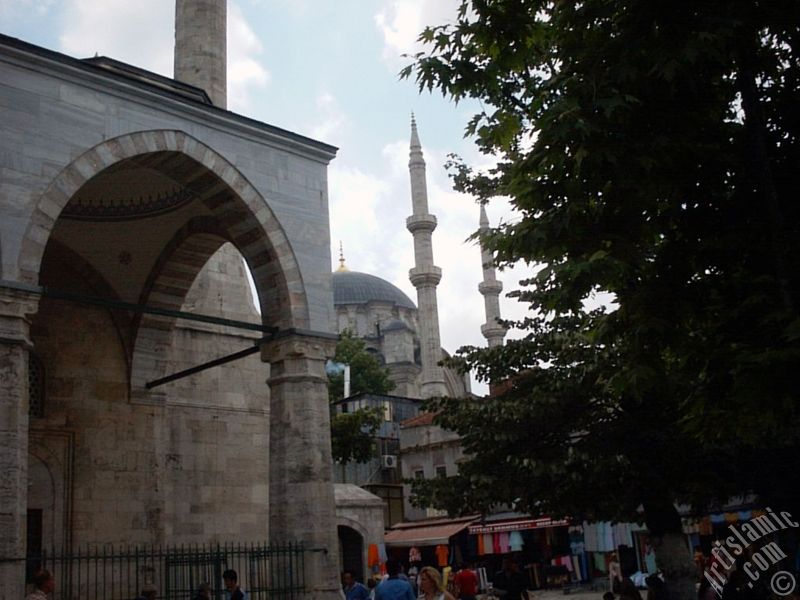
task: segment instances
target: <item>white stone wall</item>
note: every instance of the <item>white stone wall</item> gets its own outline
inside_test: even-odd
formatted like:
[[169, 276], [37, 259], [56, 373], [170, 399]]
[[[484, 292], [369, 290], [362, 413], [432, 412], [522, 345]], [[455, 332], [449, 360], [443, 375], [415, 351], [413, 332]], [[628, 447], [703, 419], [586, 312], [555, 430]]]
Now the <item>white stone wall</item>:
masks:
[[46, 52], [0, 45], [0, 104], [4, 115], [0, 145], [0, 215], [0, 272], [5, 279], [15, 279], [28, 258], [21, 255], [22, 242], [37, 201], [57, 174], [87, 150], [107, 140], [132, 132], [155, 130], [180, 130], [209, 146], [233, 164], [262, 195], [278, 219], [296, 257], [309, 305], [309, 328], [320, 331], [331, 331], [335, 326], [331, 291], [327, 177], [326, 167], [335, 149], [298, 136], [252, 122], [211, 107], [199, 106], [149, 90], [95, 69], [82, 69], [81, 63]]
[[[34, 326], [34, 344], [48, 371], [46, 417], [32, 422], [41, 446], [58, 444], [64, 430], [74, 435], [74, 472], [66, 479], [72, 486], [72, 541], [76, 543], [97, 542], [154, 542], [251, 541], [267, 539], [268, 401], [265, 366], [256, 355], [165, 386], [165, 405], [132, 404], [128, 394], [125, 358], [107, 311], [44, 300]], [[175, 369], [243, 348], [253, 340], [181, 327], [174, 332]], [[53, 512], [45, 513], [46, 523], [65, 523], [62, 507], [36, 495], [35, 488], [29, 502], [32, 507], [50, 504]], [[64, 465], [43, 455], [59, 481], [65, 479]], [[46, 539], [60, 542], [64, 532], [53, 531]]]

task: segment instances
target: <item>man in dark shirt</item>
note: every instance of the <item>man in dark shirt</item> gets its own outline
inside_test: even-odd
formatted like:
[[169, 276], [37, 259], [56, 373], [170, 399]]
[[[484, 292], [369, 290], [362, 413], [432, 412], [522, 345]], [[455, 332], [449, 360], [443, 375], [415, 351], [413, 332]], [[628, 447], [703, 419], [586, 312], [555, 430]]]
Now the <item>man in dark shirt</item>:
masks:
[[226, 600], [246, 600], [246, 596], [239, 586], [238, 583], [238, 575], [234, 569], [227, 569], [223, 574], [223, 579], [226, 590], [225, 597], [226, 595]]
[[492, 582], [495, 592], [499, 595], [502, 600], [528, 600], [526, 577], [521, 573], [515, 561], [511, 557], [503, 560], [503, 570], [495, 574]]

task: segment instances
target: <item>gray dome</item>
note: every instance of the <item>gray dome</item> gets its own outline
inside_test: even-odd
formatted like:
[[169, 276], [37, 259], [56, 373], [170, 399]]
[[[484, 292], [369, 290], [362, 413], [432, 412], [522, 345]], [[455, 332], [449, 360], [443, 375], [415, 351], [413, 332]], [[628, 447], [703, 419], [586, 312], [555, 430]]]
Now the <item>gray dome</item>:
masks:
[[365, 304], [372, 301], [392, 303], [399, 307], [417, 310], [416, 306], [410, 298], [396, 286], [385, 280], [369, 274], [351, 271], [334, 271], [333, 277], [334, 305]]

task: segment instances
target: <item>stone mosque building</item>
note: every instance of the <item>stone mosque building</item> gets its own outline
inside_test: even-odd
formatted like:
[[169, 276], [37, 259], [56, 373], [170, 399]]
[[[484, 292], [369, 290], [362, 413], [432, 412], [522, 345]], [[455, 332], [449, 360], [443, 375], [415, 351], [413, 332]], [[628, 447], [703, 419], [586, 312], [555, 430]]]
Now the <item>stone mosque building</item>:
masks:
[[[309, 598], [340, 598], [325, 363], [336, 343], [331, 273], [327, 167], [337, 150], [331, 146], [225, 110], [226, 0], [176, 0], [175, 79], [165, 78], [108, 58], [81, 60], [0, 35], [0, 521], [0, 598], [24, 598], [25, 556], [40, 548], [234, 541], [298, 541], [316, 550], [305, 557]], [[251, 307], [241, 259], [251, 272], [261, 313]]]
[[[365, 540], [380, 539], [383, 527], [358, 523], [358, 509], [381, 510], [377, 497], [333, 484], [325, 361], [333, 355], [338, 330], [353, 328], [389, 368], [398, 395], [413, 398], [469, 393], [469, 381], [442, 369], [436, 291], [442, 272], [434, 265], [431, 237], [437, 221], [428, 211], [424, 163], [416, 125], [412, 123], [410, 167], [413, 211], [406, 224], [413, 237], [416, 262], [409, 275], [418, 292], [417, 305], [392, 284], [370, 275], [341, 270], [331, 274], [327, 164], [336, 157], [336, 147], [226, 111], [226, 0], [176, 0], [174, 80], [104, 57], [80, 60], [0, 34], [0, 527], [0, 599], [24, 597], [25, 567], [20, 558], [47, 548], [108, 544], [152, 544], [237, 541], [299, 541], [320, 551], [306, 556], [308, 597], [329, 600], [340, 597], [337, 525], [347, 525]], [[498, 338], [497, 283], [490, 268], [481, 289], [487, 305], [486, 339]], [[252, 299], [245, 264], [257, 293]]]

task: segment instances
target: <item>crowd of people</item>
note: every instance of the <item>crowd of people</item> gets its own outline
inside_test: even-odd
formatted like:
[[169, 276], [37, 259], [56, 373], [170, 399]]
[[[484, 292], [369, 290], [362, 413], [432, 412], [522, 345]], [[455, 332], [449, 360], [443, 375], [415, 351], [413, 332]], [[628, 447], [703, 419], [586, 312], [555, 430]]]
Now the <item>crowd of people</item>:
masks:
[[[356, 580], [354, 573], [348, 570], [342, 573], [343, 590], [346, 600], [477, 600], [479, 588], [478, 575], [470, 564], [460, 565], [448, 586], [439, 570], [430, 566], [422, 567], [418, 572], [415, 567], [412, 572], [406, 573], [401, 562], [391, 558], [385, 563], [386, 573], [378, 582], [374, 578], [369, 579], [366, 586]], [[503, 569], [495, 574], [491, 583], [491, 594], [504, 600], [529, 600], [526, 580], [513, 559], [508, 559], [503, 562]]]
[[[55, 589], [55, 578], [47, 569], [39, 569], [33, 577], [32, 581], [34, 588], [27, 596], [25, 600], [48, 600], [50, 595]], [[222, 574], [225, 591], [225, 600], [248, 600], [248, 596], [242, 589], [239, 584], [237, 571], [228, 568]], [[212, 588], [209, 582], [203, 582], [198, 587], [196, 593], [192, 596], [192, 600], [212, 600]], [[155, 587], [147, 584], [140, 592], [135, 600], [157, 600], [157, 591]]]

